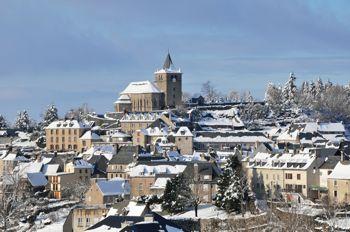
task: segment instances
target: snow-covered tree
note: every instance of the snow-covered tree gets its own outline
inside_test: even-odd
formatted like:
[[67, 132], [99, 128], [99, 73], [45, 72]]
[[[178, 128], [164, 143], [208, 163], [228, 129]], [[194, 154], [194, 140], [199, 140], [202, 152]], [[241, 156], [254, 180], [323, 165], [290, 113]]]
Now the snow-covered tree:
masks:
[[32, 122], [29, 116], [27, 111], [26, 110], [22, 110], [24, 111], [19, 112], [16, 119], [15, 124], [14, 123], [15, 128], [21, 131], [27, 132], [31, 130], [32, 128]]
[[55, 105], [51, 104], [52, 105], [49, 105], [43, 115], [43, 120], [40, 125], [43, 128], [47, 126], [52, 122], [56, 120], [58, 120], [58, 111]]
[[249, 199], [249, 188], [247, 184], [246, 179], [242, 171], [242, 165], [239, 159], [238, 155], [239, 151], [235, 148], [235, 155], [229, 157], [228, 161], [224, 168], [222, 173], [219, 178], [218, 183], [218, 187], [217, 194], [215, 200], [215, 204], [216, 206], [225, 210], [230, 213], [235, 212], [239, 213], [243, 210], [243, 206]]
[[282, 90], [282, 94], [284, 102], [284, 105], [288, 108], [292, 106], [296, 103], [297, 87], [295, 83], [296, 79], [294, 73], [291, 73], [289, 78], [288, 80], [285, 84]]
[[282, 92], [281, 88], [271, 83], [269, 83], [267, 87], [267, 89], [265, 93], [265, 100], [267, 104], [275, 115], [277, 116], [281, 114], [283, 109], [283, 103]]
[[8, 125], [6, 120], [0, 113], [0, 129], [4, 129], [8, 127]]
[[213, 102], [218, 99], [219, 95], [218, 93], [210, 81], [206, 81], [208, 82], [203, 83], [201, 89], [201, 93], [202, 93], [204, 97], [207, 102]]
[[4, 174], [2, 182], [0, 186], [0, 231], [8, 231], [9, 228], [18, 224], [21, 217], [25, 216], [29, 216], [30, 211], [32, 210], [35, 203], [34, 197], [32, 195], [27, 185], [23, 182], [18, 173], [14, 172], [15, 173], [8, 173]]
[[228, 93], [227, 98], [227, 100], [230, 102], [239, 102], [240, 100], [240, 95], [237, 91], [233, 90], [232, 90]]
[[184, 174], [178, 174], [177, 176], [168, 181], [167, 182], [164, 193], [163, 198], [162, 209], [167, 211], [170, 213], [176, 213], [183, 212], [187, 207], [191, 206], [192, 202], [192, 192], [189, 185], [188, 181], [185, 177]]
[[315, 95], [316, 99], [319, 99], [323, 93], [324, 89], [324, 86], [321, 78], [318, 78], [315, 84]]
[[86, 120], [89, 113], [90, 113], [94, 110], [90, 108], [89, 108], [88, 104], [84, 103], [83, 105], [77, 108], [74, 108], [68, 111], [65, 116], [66, 119], [74, 119], [79, 121]]

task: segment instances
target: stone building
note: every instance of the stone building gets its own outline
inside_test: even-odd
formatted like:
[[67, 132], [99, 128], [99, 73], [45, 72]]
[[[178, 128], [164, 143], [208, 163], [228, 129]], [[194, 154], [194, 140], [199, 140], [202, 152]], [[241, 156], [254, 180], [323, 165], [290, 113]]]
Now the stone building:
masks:
[[154, 73], [155, 77], [154, 83], [149, 81], [131, 82], [120, 94], [118, 100], [114, 103], [116, 112], [147, 112], [161, 110], [167, 107], [174, 108], [182, 104], [182, 74], [180, 69], [175, 69], [170, 55], [168, 52], [163, 67]]
[[76, 120], [59, 120], [51, 123], [45, 128], [46, 138], [46, 149], [49, 151], [79, 151], [79, 139], [84, 133], [86, 131], [90, 129], [90, 126]]

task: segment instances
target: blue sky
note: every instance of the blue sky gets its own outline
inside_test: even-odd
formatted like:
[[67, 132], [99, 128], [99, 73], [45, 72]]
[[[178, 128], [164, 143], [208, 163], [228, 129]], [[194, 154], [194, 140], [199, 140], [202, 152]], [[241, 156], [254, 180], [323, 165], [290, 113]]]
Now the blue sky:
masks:
[[86, 103], [97, 112], [111, 111], [118, 94], [130, 81], [153, 80], [153, 72], [162, 65], [166, 53], [169, 48], [175, 65], [183, 70], [183, 90], [192, 93], [199, 92], [201, 83], [207, 80], [212, 81], [218, 90], [223, 92], [233, 89], [240, 91], [250, 90], [258, 98], [262, 98], [267, 82], [284, 83], [291, 71], [295, 72], [299, 82], [319, 77], [341, 83], [348, 83], [350, 71], [350, 1], [264, 0], [220, 1], [206, 0], [196, 1], [180, 0], [176, 1], [158, 0], [141, 1], [105, 0], [63, 0], [57, 1], [35, 0], [1, 0], [0, 5], [0, 111], [12, 122], [18, 110], [27, 109], [33, 118], [39, 119], [42, 111], [50, 103], [57, 104], [61, 116], [70, 108]]

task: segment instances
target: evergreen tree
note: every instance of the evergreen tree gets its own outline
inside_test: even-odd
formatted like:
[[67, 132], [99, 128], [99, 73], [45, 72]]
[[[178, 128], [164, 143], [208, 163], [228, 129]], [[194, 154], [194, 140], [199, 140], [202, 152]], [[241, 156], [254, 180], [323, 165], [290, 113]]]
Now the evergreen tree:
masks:
[[28, 132], [32, 128], [31, 124], [31, 120], [26, 110], [22, 110], [24, 111], [18, 113], [15, 123], [15, 128], [21, 131]]
[[318, 78], [317, 82], [316, 80], [315, 89], [315, 98], [318, 99], [321, 97], [324, 91], [324, 86], [322, 81], [321, 78]]
[[289, 78], [285, 85], [284, 86], [282, 92], [283, 97], [286, 108], [291, 108], [289, 107], [296, 103], [296, 100], [297, 88], [295, 84], [296, 78], [294, 75], [294, 73], [291, 73]]
[[237, 172], [241, 173], [241, 163], [238, 157], [235, 153], [235, 155], [229, 157], [220, 177], [218, 181], [217, 188], [217, 194], [215, 200], [215, 205], [220, 208], [224, 208], [225, 202], [225, 194], [228, 188], [233, 182], [234, 173]]
[[235, 154], [230, 157], [220, 176], [218, 183], [218, 192], [215, 201], [216, 206], [223, 209], [229, 213], [235, 212], [240, 214], [240, 212], [244, 213], [244, 206], [253, 199], [250, 193], [249, 187], [245, 176], [242, 171], [242, 165], [239, 158], [241, 154], [236, 148], [235, 150]]
[[167, 211], [171, 213], [176, 213], [183, 212], [186, 208], [190, 206], [192, 201], [192, 192], [189, 185], [188, 181], [183, 174], [180, 174], [168, 181], [167, 182], [164, 193], [163, 198], [162, 209]]
[[51, 123], [56, 120], [58, 120], [58, 111], [54, 104], [50, 105], [49, 105], [45, 112], [44, 111], [43, 120], [41, 124], [42, 129], [43, 128], [47, 126]]
[[0, 114], [0, 129], [6, 129], [8, 126], [6, 119]]

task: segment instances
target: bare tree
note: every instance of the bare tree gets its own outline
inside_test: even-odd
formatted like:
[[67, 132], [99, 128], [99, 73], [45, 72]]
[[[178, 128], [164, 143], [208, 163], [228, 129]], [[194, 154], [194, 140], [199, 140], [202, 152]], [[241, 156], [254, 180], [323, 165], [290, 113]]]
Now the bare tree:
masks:
[[210, 81], [208, 81], [202, 84], [201, 92], [204, 96], [207, 102], [213, 102], [217, 99], [219, 95], [214, 87]]
[[227, 100], [231, 102], [239, 102], [240, 100], [240, 96], [239, 92], [235, 91], [236, 90], [232, 90], [228, 93], [227, 98]]
[[87, 103], [85, 103], [81, 106], [76, 108], [74, 108], [70, 110], [66, 113], [65, 118], [70, 119], [74, 119], [80, 121], [84, 120], [88, 117], [86, 116], [94, 110], [90, 108]]
[[3, 180], [0, 186], [0, 209], [1, 227], [5, 232], [12, 226], [18, 225], [21, 216], [28, 216], [28, 213], [31, 209], [35, 202], [33, 196], [30, 191], [27, 184], [21, 178], [20, 173], [8, 173], [3, 176]]
[[89, 189], [91, 185], [91, 184], [90, 180], [76, 180], [68, 187], [64, 187], [62, 190], [62, 195], [73, 200], [75, 200], [79, 202], [79, 203], [83, 202], [85, 198], [85, 194]]

